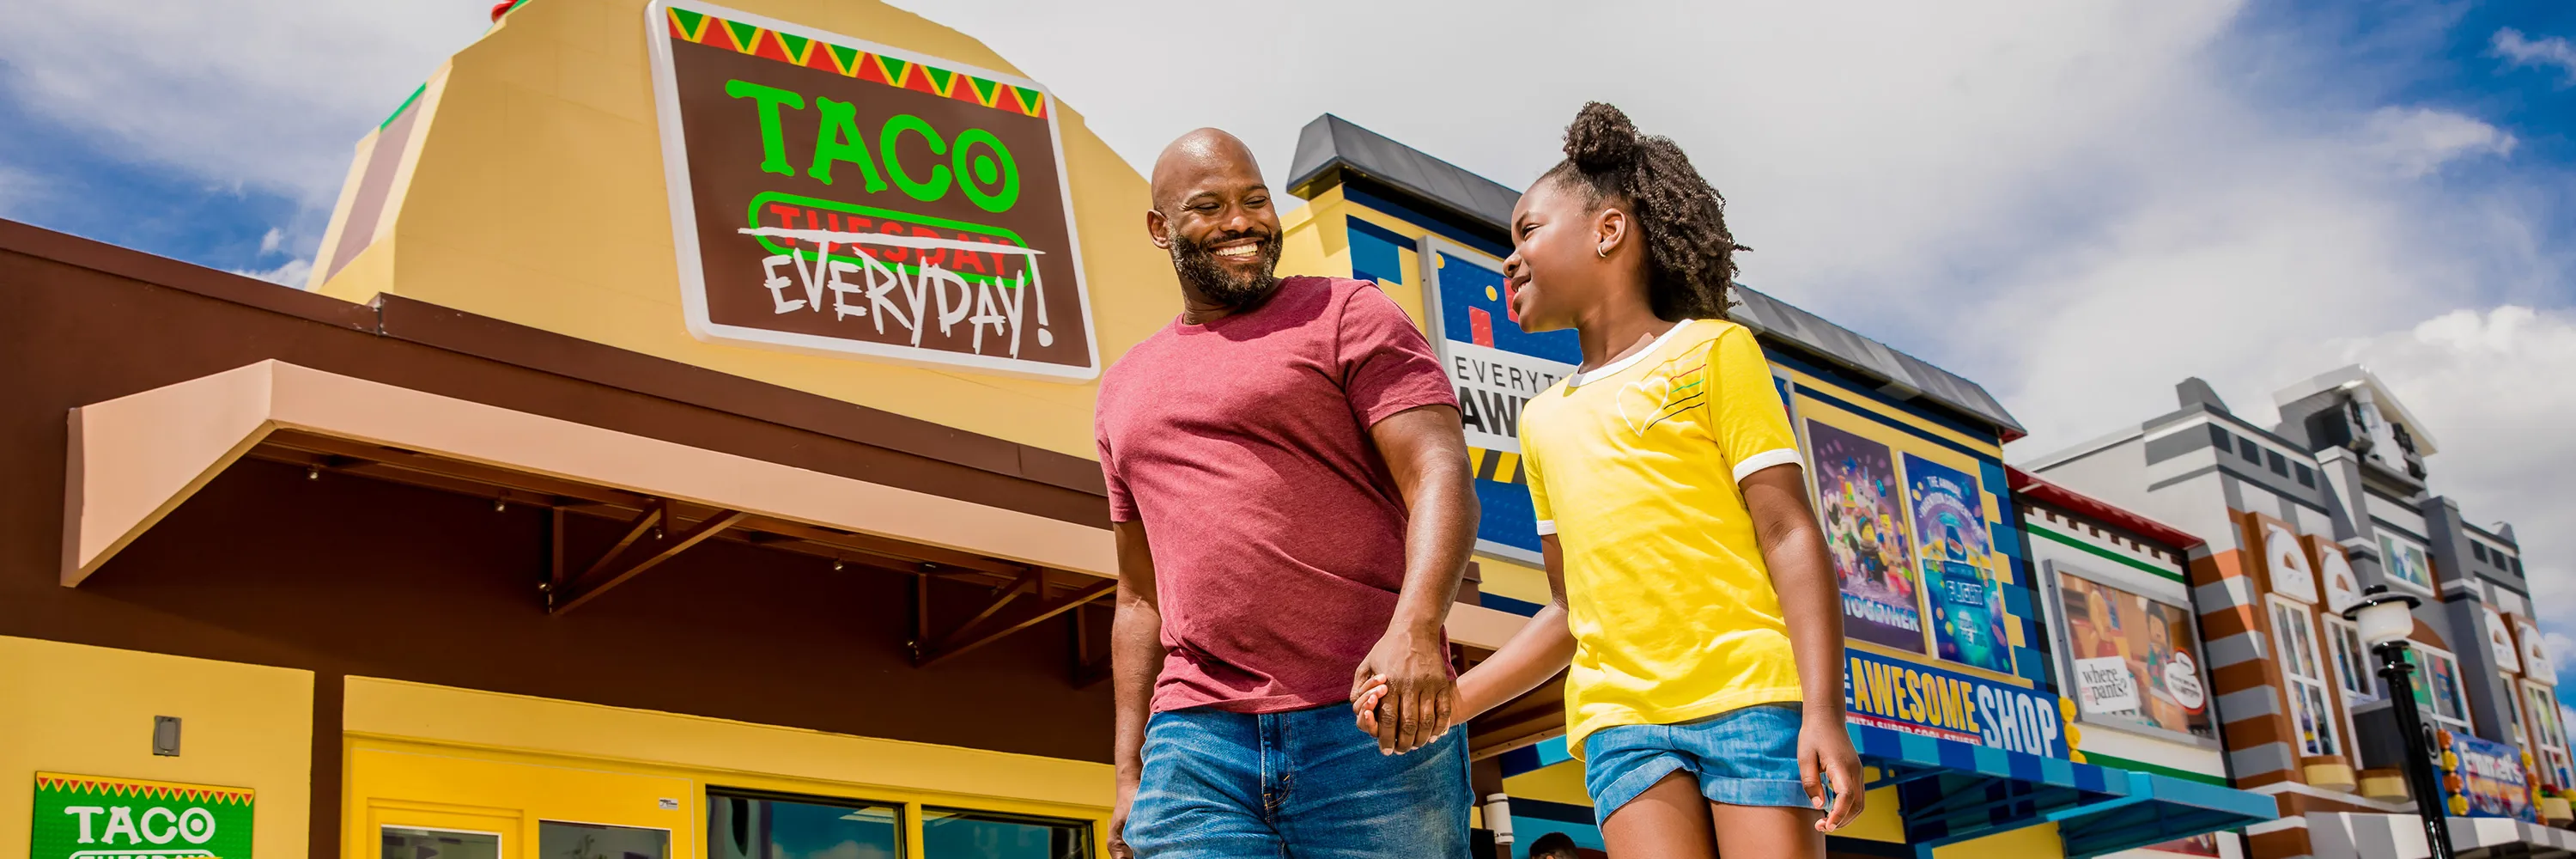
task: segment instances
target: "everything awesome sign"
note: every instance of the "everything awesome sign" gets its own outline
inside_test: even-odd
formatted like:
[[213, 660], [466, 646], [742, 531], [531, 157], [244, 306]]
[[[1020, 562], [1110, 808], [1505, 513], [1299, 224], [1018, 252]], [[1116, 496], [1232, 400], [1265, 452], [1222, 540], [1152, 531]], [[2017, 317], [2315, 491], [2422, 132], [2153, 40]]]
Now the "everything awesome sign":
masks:
[[703, 340], [1066, 379], [1093, 379], [1098, 362], [1051, 96], [1032, 81], [689, 0], [659, 0], [648, 8], [654, 79], [684, 311], [690, 333]]

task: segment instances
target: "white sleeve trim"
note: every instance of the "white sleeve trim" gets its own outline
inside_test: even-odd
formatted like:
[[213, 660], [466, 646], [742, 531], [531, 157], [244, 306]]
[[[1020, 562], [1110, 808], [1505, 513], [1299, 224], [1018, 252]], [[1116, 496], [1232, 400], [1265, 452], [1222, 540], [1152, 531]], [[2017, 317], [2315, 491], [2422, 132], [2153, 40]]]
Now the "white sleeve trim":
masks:
[[1793, 448], [1780, 448], [1753, 455], [1736, 464], [1733, 470], [1734, 480], [1739, 483], [1756, 472], [1779, 465], [1790, 464], [1802, 464], [1799, 452]]
[[1538, 520], [1535, 524], [1535, 529], [1538, 534], [1542, 536], [1553, 535], [1557, 533], [1556, 523], [1551, 519], [1549, 520]]

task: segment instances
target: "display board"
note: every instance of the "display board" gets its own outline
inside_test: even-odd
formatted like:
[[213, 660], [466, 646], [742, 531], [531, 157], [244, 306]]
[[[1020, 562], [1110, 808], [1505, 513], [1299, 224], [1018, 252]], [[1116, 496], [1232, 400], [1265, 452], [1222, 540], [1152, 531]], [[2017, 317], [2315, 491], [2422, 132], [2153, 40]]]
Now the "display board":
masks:
[[[690, 0], [658, 0], [650, 5], [650, 53], [684, 313], [690, 333], [703, 340], [1073, 380], [1096, 377], [1098, 358], [1052, 97], [1034, 82], [968, 65]], [[577, 238], [564, 252], [583, 252]]]
[[1932, 628], [1941, 658], [2005, 674], [2013, 671], [2013, 656], [2003, 628], [2003, 592], [1995, 574], [1991, 532], [1985, 516], [1979, 480], [1965, 473], [1910, 453], [1903, 456], [1912, 505], [1917, 550], [1931, 603]]
[[1511, 307], [1510, 287], [1494, 257], [1433, 236], [1423, 236], [1420, 245], [1429, 335], [1457, 393], [1467, 442], [1477, 466], [1476, 490], [1481, 508], [1478, 551], [1535, 565], [1542, 561], [1525, 471], [1519, 463], [1518, 419], [1527, 402], [1579, 367], [1582, 352], [1572, 330], [1532, 334], [1521, 329]]
[[1913, 561], [1907, 507], [1890, 447], [1813, 420], [1806, 422], [1809, 456], [1819, 519], [1841, 588], [1846, 637], [1918, 653], [1926, 652], [1919, 582]]
[[2539, 822], [2530, 769], [2531, 761], [2515, 746], [2474, 737], [2463, 732], [2446, 730], [2437, 732], [2444, 747], [2442, 784], [2451, 816], [2512, 818], [2535, 823]]
[[2205, 738], [2215, 737], [2189, 610], [2086, 577], [2052, 561], [2063, 612], [2066, 645], [2076, 684], [2070, 693], [2087, 719], [2124, 721]]
[[254, 792], [249, 789], [94, 776], [36, 772], [29, 859], [189, 859], [193, 857], [252, 859]]

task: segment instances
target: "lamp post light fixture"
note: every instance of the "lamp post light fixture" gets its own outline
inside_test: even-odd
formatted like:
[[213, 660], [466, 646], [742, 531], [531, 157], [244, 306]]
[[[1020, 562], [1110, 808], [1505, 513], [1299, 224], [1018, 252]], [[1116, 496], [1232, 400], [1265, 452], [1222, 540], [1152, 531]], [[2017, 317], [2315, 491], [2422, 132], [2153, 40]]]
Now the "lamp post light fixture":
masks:
[[2373, 585], [2366, 590], [2361, 601], [2342, 613], [2358, 624], [2360, 635], [2380, 664], [2376, 672], [2386, 685], [2404, 749], [2403, 771], [2424, 827], [2431, 859], [2454, 859], [2455, 855], [2445, 819], [2447, 813], [2433, 762], [2439, 752], [2417, 706], [2410, 676], [2415, 668], [2406, 658], [2414, 622], [2412, 611], [2420, 602], [2415, 596], [2389, 593], [2386, 585]]

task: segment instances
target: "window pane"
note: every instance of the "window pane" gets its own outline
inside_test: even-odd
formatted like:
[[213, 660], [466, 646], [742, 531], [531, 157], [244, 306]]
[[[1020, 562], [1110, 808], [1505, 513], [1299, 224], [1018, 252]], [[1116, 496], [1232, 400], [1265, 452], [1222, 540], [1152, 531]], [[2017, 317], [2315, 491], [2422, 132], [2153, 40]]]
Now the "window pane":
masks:
[[2433, 684], [2437, 716], [2454, 720], [2466, 721], [2466, 712], [2462, 700], [2463, 689], [2458, 676], [2455, 663], [2447, 658], [2436, 656], [2433, 660]]
[[447, 831], [388, 826], [382, 829], [382, 851], [379, 859], [498, 859], [500, 842], [498, 834]]
[[924, 859], [1083, 859], [1090, 855], [1089, 825], [1080, 822], [967, 811], [924, 809], [923, 818]]
[[848, 800], [792, 800], [710, 794], [709, 798], [708, 859], [896, 859], [900, 818], [896, 806]]
[[540, 821], [539, 859], [668, 859], [669, 833], [664, 830], [545, 821]]
[[2262, 451], [2249, 439], [2240, 439], [2238, 443], [2241, 456], [2248, 462], [2258, 465], [2262, 464]]

